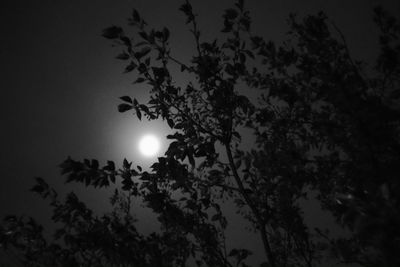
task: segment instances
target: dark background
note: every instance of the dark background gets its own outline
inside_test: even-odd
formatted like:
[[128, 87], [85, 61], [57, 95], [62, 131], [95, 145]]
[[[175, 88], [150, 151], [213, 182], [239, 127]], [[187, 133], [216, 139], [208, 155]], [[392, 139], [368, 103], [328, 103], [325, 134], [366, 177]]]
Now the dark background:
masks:
[[[122, 75], [124, 65], [113, 57], [120, 51], [112, 48], [109, 42], [100, 36], [103, 28], [113, 25], [125, 25], [133, 7], [139, 10], [150, 26], [170, 27], [173, 55], [186, 59], [192, 54], [193, 42], [184, 24], [185, 18], [178, 10], [183, 1], [174, 0], [164, 1], [149, 0], [123, 1], [58, 1], [43, 0], [39, 1], [0, 1], [0, 88], [1, 92], [0, 119], [1, 123], [0, 140], [0, 217], [11, 213], [32, 215], [40, 221], [46, 223], [49, 210], [39, 198], [29, 192], [36, 176], [44, 177], [49, 183], [62, 192], [73, 188], [97, 210], [102, 210], [108, 201], [107, 190], [94, 191], [69, 186], [65, 188], [57, 166], [68, 156], [78, 160], [85, 158], [96, 158], [103, 162], [108, 159], [120, 162], [124, 158], [147, 167], [151, 162], [140, 157], [136, 148], [137, 139], [145, 132], [153, 132], [164, 138], [169, 128], [161, 122], [140, 122], [133, 116], [118, 113], [119, 96], [128, 94], [144, 102], [147, 97], [147, 88], [131, 84], [134, 76]], [[380, 4], [393, 14], [400, 16], [400, 0], [345, 0], [329, 1], [313, 0], [301, 1], [295, 0], [265, 1], [253, 0], [245, 2], [250, 9], [253, 20], [253, 32], [278, 42], [283, 40], [287, 29], [286, 20], [290, 11], [302, 15], [314, 13], [323, 10], [341, 28], [347, 39], [351, 51], [355, 58], [370, 60], [375, 58], [377, 47], [377, 31], [372, 21], [372, 8]], [[211, 39], [217, 37], [222, 26], [221, 16], [224, 9], [232, 5], [233, 1], [194, 0], [192, 4], [199, 16], [199, 26], [204, 38]], [[327, 219], [318, 217], [318, 204], [308, 205], [308, 216], [313, 223], [325, 223]], [[143, 213], [142, 216], [147, 225], [151, 220], [151, 214]], [[236, 235], [233, 242], [241, 242], [244, 237]], [[242, 229], [240, 224], [232, 226], [235, 231]], [[168, 146], [164, 141], [163, 150]], [[258, 239], [253, 245], [257, 247]]]

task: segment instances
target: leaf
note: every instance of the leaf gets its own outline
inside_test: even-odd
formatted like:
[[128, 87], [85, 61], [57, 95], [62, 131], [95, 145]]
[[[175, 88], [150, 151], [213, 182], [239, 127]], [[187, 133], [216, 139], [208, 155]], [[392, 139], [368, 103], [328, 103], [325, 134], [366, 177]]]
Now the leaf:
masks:
[[111, 174], [110, 176], [109, 174], [110, 180], [113, 184], [114, 183], [116, 182], [116, 178], [114, 174]]
[[123, 96], [119, 98], [124, 101], [132, 104], [133, 102], [131, 98], [132, 97], [127, 96]]
[[171, 86], [167, 86], [166, 91], [168, 94], [176, 95], [178, 92], [178, 91], [175, 87]]
[[123, 103], [123, 104], [118, 105], [118, 111], [122, 113], [132, 109], [133, 108], [132, 105], [127, 104]]
[[228, 256], [231, 256], [229, 257], [235, 256], [239, 254], [239, 250], [235, 249], [233, 249], [229, 252]]
[[148, 36], [146, 32], [142, 31], [140, 32], [139, 33], [139, 34], [143, 39], [147, 41], [148, 40]]
[[189, 160], [189, 163], [193, 166], [195, 166], [195, 160], [192, 153], [188, 153], [187, 155]]
[[137, 64], [132, 61], [130, 63], [125, 69], [124, 73], [126, 73], [130, 72], [136, 68], [137, 66]]
[[255, 59], [255, 58], [254, 54], [250, 51], [248, 50], [244, 50], [244, 51], [250, 58]]
[[240, 23], [242, 27], [243, 26], [245, 30], [245, 31], [249, 31], [251, 22], [249, 18], [247, 17], [243, 17], [240, 19]]
[[124, 158], [123, 163], [123, 167], [126, 169], [130, 169], [130, 167], [132, 163], [129, 163], [126, 158]]
[[241, 140], [241, 136], [237, 131], [233, 131], [232, 134], [232, 135], [238, 139], [240, 141]]
[[137, 10], [135, 9], [133, 9], [132, 17], [135, 22], [140, 22], [141, 20], [141, 18]]
[[150, 57], [149, 57], [145, 59], [145, 64], [146, 66], [150, 66], [150, 59], [151, 61]]
[[167, 74], [166, 70], [164, 68], [158, 67], [152, 67], [152, 70], [154, 74], [157, 79], [161, 79], [165, 77]]
[[129, 38], [125, 36], [121, 36], [120, 39], [125, 45], [130, 51], [132, 45], [130, 40]]
[[238, 0], [236, 4], [235, 2], [235, 6], [238, 7], [242, 12], [244, 8], [244, 0]]
[[123, 52], [120, 54], [115, 58], [122, 60], [126, 60], [130, 58], [129, 54], [128, 54], [124, 52]]
[[186, 2], [186, 3], [182, 5], [179, 9], [180, 10], [184, 13], [185, 13], [186, 16], [191, 16], [192, 14], [192, 7], [189, 2]]
[[145, 41], [142, 41], [137, 43], [136, 42], [135, 47], [139, 47], [145, 45], [147, 45], [149, 43]]
[[174, 126], [174, 121], [171, 119], [167, 119], [167, 122], [170, 128], [173, 128]]
[[44, 190], [43, 186], [38, 184], [37, 184], [31, 188], [31, 191], [38, 193], [42, 193]]
[[163, 32], [159, 31], [156, 31], [153, 33], [156, 38], [161, 39], [162, 39], [164, 35], [163, 36]]
[[107, 170], [111, 171], [115, 171], [115, 163], [112, 161], [107, 161], [107, 167], [106, 165], [107, 169]]
[[94, 159], [92, 159], [91, 162], [91, 168], [97, 170], [99, 166], [99, 164], [98, 160]]
[[138, 60], [145, 56], [146, 55], [151, 51], [151, 48], [149, 47], [143, 47], [140, 52], [137, 52], [134, 54], [135, 56]]
[[242, 163], [242, 162], [243, 161], [240, 160], [236, 161], [235, 165], [236, 169], [239, 169]]
[[168, 29], [169, 28], [165, 28], [164, 26], [163, 31], [163, 36], [165, 41], [169, 39], [170, 33]]
[[146, 72], [147, 72], [147, 67], [144, 63], [140, 63], [139, 67], [138, 68], [140, 74], [142, 74]]
[[150, 112], [148, 107], [146, 105], [142, 104], [141, 105], [140, 103], [139, 108], [147, 114]]
[[140, 110], [137, 106], [135, 109], [136, 110], [136, 114], [139, 120], [141, 120], [142, 115]]
[[228, 20], [225, 20], [224, 23], [224, 29], [220, 31], [226, 33], [227, 33], [232, 31], [233, 27], [233, 23]]
[[122, 28], [120, 27], [115, 26], [111, 26], [111, 27], [104, 29], [102, 33], [102, 36], [108, 39], [115, 39], [120, 37], [120, 36], [123, 32]]
[[225, 10], [225, 13], [224, 18], [229, 20], [233, 20], [234, 19], [238, 16], [238, 12], [234, 9], [229, 9]]
[[130, 177], [126, 177], [128, 178], [123, 179], [122, 184], [123, 184], [122, 189], [123, 190], [127, 191], [131, 189], [134, 184], [131, 178]]
[[134, 82], [134, 84], [139, 83], [141, 83], [145, 81], [145, 78], [141, 77], [137, 78]]

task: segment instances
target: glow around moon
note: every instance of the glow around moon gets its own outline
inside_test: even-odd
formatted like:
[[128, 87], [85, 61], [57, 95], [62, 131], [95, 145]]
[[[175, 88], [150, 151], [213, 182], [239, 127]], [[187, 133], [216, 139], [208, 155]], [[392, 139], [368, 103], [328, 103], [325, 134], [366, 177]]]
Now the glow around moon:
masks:
[[139, 150], [142, 155], [146, 157], [151, 157], [156, 156], [160, 149], [160, 143], [159, 139], [155, 136], [151, 134], [147, 134], [143, 136], [142, 136], [139, 141]]

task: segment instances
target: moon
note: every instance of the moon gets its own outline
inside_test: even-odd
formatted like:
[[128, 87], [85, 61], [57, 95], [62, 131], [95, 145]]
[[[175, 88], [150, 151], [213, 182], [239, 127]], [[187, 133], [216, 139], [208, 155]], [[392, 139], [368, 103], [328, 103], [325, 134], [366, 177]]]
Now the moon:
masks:
[[147, 134], [143, 136], [142, 136], [139, 141], [139, 150], [142, 155], [146, 157], [152, 157], [158, 154], [158, 153], [160, 149], [160, 143], [159, 138], [152, 134]]

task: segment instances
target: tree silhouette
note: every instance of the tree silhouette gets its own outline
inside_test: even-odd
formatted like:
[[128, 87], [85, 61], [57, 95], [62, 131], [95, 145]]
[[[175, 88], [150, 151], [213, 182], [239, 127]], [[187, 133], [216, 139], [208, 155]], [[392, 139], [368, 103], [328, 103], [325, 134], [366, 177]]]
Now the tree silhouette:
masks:
[[[291, 31], [287, 42], [280, 46], [253, 34], [250, 28], [251, 21], [249, 13], [240, 0], [223, 13], [224, 23], [221, 38], [210, 42], [202, 40], [191, 4], [187, 0], [181, 7], [194, 38], [196, 52], [188, 63], [173, 56], [173, 50], [169, 45], [170, 31], [166, 28], [159, 30], [151, 29], [135, 9], [128, 23], [135, 31], [134, 37], [127, 36], [122, 28], [115, 26], [104, 29], [103, 36], [124, 49], [116, 58], [126, 62], [125, 73], [136, 73], [135, 83], [151, 85], [150, 101], [146, 105], [129, 96], [121, 96], [120, 112], [133, 112], [140, 119], [162, 119], [174, 130], [168, 150], [146, 172], [125, 160], [119, 170], [111, 160], [101, 168], [97, 160], [76, 161], [69, 158], [59, 166], [69, 182], [76, 182], [95, 187], [107, 187], [113, 184], [122, 185], [111, 197], [112, 212], [97, 216], [71, 192], [64, 201], [60, 201], [55, 191], [39, 177], [33, 190], [49, 201], [53, 209], [53, 220], [61, 225], [50, 242], [42, 236], [43, 228], [30, 218], [11, 216], [5, 218], [1, 227], [0, 243], [4, 248], [16, 251], [24, 264], [35, 266], [48, 265], [54, 266], [97, 265], [124, 266], [247, 266], [246, 259], [252, 252], [242, 248], [227, 249], [225, 232], [228, 222], [221, 207], [222, 201], [232, 201], [242, 217], [249, 221], [262, 240], [265, 253], [265, 262], [260, 266], [316, 266], [327, 257], [327, 250], [337, 262], [356, 263], [367, 266], [399, 266], [400, 259], [396, 249], [400, 247], [399, 180], [400, 153], [399, 136], [400, 26], [396, 20], [379, 8], [375, 9], [375, 21], [381, 31], [380, 42], [381, 49], [376, 64], [369, 67], [351, 57], [343, 33], [322, 13], [306, 17], [300, 21], [293, 15], [289, 20]], [[305, 223], [300, 203], [313, 190], [326, 210], [332, 213], [342, 227], [351, 231], [347, 238], [332, 237], [322, 229], [310, 229]], [[133, 198], [141, 199], [156, 215], [162, 230], [145, 236], [137, 230], [130, 206]], [[247, 149], [241, 147], [241, 132], [243, 128], [251, 129], [256, 140], [254, 147]], [[183, 87], [177, 85], [173, 76], [175, 66], [193, 79]], [[254, 104], [240, 87], [252, 88], [260, 100]]]

